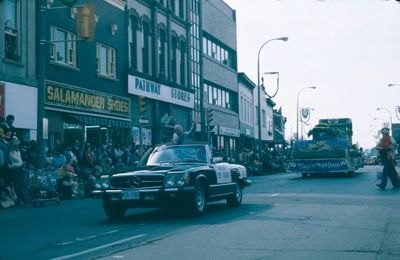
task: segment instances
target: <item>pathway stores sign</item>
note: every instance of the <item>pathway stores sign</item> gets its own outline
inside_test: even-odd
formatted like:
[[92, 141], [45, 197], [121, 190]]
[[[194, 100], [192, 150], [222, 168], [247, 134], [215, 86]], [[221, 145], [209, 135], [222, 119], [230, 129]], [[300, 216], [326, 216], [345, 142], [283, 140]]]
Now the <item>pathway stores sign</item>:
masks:
[[131, 94], [142, 96], [153, 99], [182, 106], [189, 108], [194, 108], [194, 94], [188, 91], [180, 89], [170, 87], [153, 81], [147, 80], [142, 78], [129, 75], [129, 81], [128, 92]]
[[54, 106], [67, 108], [89, 112], [95, 112], [104, 114], [117, 116], [130, 117], [130, 99], [104, 93], [58, 84], [47, 82], [46, 87], [46, 105], [50, 105]]

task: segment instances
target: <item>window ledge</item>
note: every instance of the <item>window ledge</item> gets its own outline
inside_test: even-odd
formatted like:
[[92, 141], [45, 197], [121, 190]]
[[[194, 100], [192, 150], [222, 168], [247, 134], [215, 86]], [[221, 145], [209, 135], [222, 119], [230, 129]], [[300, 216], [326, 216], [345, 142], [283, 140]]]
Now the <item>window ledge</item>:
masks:
[[97, 77], [113, 81], [117, 82], [121, 81], [119, 79], [115, 78], [102, 74], [97, 73]]
[[52, 60], [50, 60], [50, 64], [61, 67], [67, 69], [76, 71], [80, 71], [80, 69], [76, 67], [69, 66], [58, 62], [56, 62]]
[[3, 62], [6, 63], [21, 67], [22, 67], [24, 66], [22, 62], [20, 61], [16, 61], [11, 59], [5, 58], [3, 58]]

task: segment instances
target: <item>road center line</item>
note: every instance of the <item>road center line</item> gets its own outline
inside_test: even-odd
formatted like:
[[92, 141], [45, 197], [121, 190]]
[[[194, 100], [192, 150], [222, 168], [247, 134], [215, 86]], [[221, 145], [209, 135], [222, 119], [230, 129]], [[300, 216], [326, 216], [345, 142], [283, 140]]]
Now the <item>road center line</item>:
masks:
[[138, 235], [120, 240], [110, 243], [104, 245], [89, 249], [83, 251], [68, 255], [53, 258], [50, 260], [60, 260], [67, 259], [79, 256], [85, 254], [103, 249], [109, 247], [119, 244], [123, 243], [146, 236], [146, 234], [140, 234]]
[[274, 197], [279, 195], [279, 193], [273, 193], [275, 194], [271, 194], [270, 197]]

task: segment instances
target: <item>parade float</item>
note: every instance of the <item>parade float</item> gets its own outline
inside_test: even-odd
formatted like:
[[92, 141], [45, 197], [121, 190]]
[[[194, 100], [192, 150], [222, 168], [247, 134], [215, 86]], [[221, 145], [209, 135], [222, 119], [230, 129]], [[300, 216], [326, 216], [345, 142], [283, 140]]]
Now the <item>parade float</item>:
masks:
[[292, 157], [289, 166], [289, 170], [301, 173], [303, 177], [313, 174], [336, 173], [353, 173], [362, 166], [362, 150], [352, 143], [352, 122], [350, 118], [338, 118], [336, 119], [320, 119], [319, 122], [308, 134], [311, 140], [299, 140], [295, 141], [292, 147]]

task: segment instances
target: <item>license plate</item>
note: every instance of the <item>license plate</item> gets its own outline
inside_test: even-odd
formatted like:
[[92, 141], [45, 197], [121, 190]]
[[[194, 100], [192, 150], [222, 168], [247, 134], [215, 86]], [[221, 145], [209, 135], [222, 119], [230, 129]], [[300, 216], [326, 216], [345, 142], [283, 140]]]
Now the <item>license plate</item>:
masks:
[[123, 190], [121, 194], [121, 199], [124, 200], [138, 200], [140, 199], [140, 195], [138, 190], [134, 189], [129, 189], [131, 190]]

